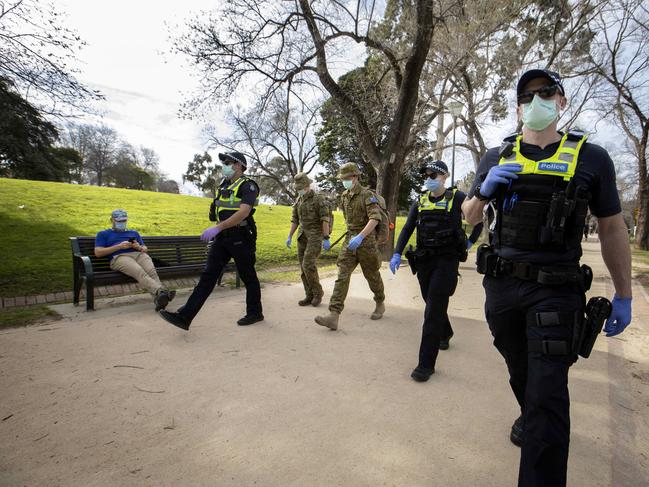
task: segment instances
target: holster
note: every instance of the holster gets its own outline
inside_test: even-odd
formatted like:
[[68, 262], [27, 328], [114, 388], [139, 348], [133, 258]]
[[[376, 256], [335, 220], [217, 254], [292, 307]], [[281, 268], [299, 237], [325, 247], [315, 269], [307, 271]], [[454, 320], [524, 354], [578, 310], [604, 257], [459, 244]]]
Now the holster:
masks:
[[417, 270], [417, 259], [415, 253], [415, 252], [412, 247], [412, 245], [410, 245], [404, 255], [405, 255], [410, 267], [413, 274], [416, 274]]
[[589, 357], [593, 348], [597, 338], [601, 332], [604, 324], [611, 314], [612, 309], [612, 305], [610, 301], [603, 297], [592, 297], [588, 302], [585, 309], [586, 317], [579, 331], [578, 354], [585, 358]]

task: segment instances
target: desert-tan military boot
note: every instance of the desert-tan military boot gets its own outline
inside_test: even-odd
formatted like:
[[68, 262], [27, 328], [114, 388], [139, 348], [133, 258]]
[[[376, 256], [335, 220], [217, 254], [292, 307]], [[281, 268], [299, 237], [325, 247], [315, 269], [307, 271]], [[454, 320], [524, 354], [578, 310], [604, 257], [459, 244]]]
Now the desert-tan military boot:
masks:
[[332, 330], [337, 330], [340, 314], [335, 312], [331, 312], [326, 316], [318, 316], [315, 318], [315, 322], [320, 325], [328, 328]]
[[375, 309], [371, 315], [370, 319], [375, 320], [381, 319], [385, 311], [385, 307], [384, 302], [377, 302], [376, 305]]

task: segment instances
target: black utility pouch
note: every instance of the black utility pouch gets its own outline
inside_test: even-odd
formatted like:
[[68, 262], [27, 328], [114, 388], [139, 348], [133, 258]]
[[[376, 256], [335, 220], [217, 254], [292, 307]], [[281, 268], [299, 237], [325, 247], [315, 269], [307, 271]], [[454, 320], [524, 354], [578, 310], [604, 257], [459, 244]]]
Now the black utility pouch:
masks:
[[497, 256], [494, 251], [493, 247], [487, 244], [481, 244], [477, 250], [477, 256], [476, 260], [477, 272], [484, 275], [486, 274], [490, 275], [495, 276], [495, 272], [497, 263]]
[[593, 279], [593, 273], [591, 268], [587, 265], [583, 264], [580, 269], [581, 271], [582, 280], [584, 288], [584, 292], [588, 291], [591, 287]]

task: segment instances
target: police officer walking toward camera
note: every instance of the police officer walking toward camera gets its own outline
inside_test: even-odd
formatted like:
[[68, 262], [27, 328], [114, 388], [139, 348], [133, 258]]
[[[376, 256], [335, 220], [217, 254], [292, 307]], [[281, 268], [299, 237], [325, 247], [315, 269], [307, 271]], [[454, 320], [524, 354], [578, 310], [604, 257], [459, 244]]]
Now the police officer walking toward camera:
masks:
[[186, 331], [213, 290], [225, 266], [232, 258], [236, 264], [237, 270], [246, 287], [246, 315], [236, 322], [239, 326], [249, 325], [263, 320], [260, 285], [255, 268], [257, 231], [253, 217], [259, 194], [259, 188], [256, 182], [244, 175], [247, 165], [246, 157], [238, 151], [218, 154], [223, 166], [222, 171], [225, 177], [212, 204], [218, 224], [205, 230], [201, 236], [202, 241], [213, 241], [208, 255], [206, 267], [186, 304], [174, 312], [160, 311], [161, 316], [170, 323]]
[[454, 294], [457, 285], [459, 263], [466, 260], [468, 250], [479, 237], [482, 229], [482, 223], [477, 224], [468, 240], [462, 226], [461, 205], [467, 196], [456, 188], [446, 188], [445, 183], [449, 174], [447, 165], [442, 160], [425, 162], [420, 168], [420, 172], [425, 178], [425, 191], [411, 206], [406, 222], [400, 233], [389, 267], [394, 275], [399, 268], [403, 252], [414, 230], [417, 230], [417, 246], [416, 251], [409, 250], [406, 255], [413, 271], [417, 276], [425, 306], [418, 365], [410, 375], [416, 382], [426, 382], [434, 372], [438, 351], [448, 349], [453, 332], [447, 311], [450, 297]]
[[323, 291], [319, 278], [317, 266], [317, 260], [323, 247], [327, 252], [330, 248], [329, 208], [323, 196], [315, 192], [311, 187], [312, 181], [306, 173], [300, 172], [294, 176], [294, 186], [298, 194], [298, 198], [292, 209], [291, 227], [285, 244], [290, 250], [294, 233], [298, 230], [298, 258], [300, 265], [301, 275], [306, 297], [297, 303], [301, 306], [319, 306], [323, 296]]
[[[495, 345], [506, 361], [512, 388], [522, 414], [513, 424], [510, 439], [521, 448], [518, 486], [565, 486], [566, 482], [570, 427], [569, 412], [568, 373], [578, 354], [588, 357], [586, 342], [593, 342], [608, 315], [604, 329], [609, 337], [621, 333], [631, 321], [631, 274], [629, 243], [616, 187], [614, 165], [605, 149], [587, 142], [585, 133], [574, 131], [563, 133], [557, 131], [558, 117], [567, 102], [561, 78], [557, 73], [541, 69], [524, 72], [517, 85], [517, 114], [523, 124], [522, 133], [508, 137], [500, 148], [490, 149], [480, 161], [474, 184], [462, 209], [469, 223], [480, 222], [486, 204], [493, 199], [496, 204], [495, 227], [491, 246], [483, 245], [478, 250], [478, 272], [485, 274], [483, 283], [486, 293], [485, 312]], [[590, 268], [578, 265], [582, 252], [580, 244], [588, 208], [599, 220], [602, 257], [611, 275], [616, 292], [612, 304], [603, 298], [593, 298], [585, 307], [585, 294], [592, 278]]]
[[341, 197], [341, 204], [347, 228], [345, 240], [337, 261], [338, 269], [338, 276], [336, 280], [329, 305], [329, 314], [325, 316], [316, 316], [315, 322], [332, 330], [337, 330], [340, 316], [349, 287], [352, 272], [360, 264], [364, 276], [374, 294], [375, 308], [370, 317], [373, 320], [378, 320], [383, 316], [385, 309], [384, 302], [385, 298], [383, 282], [379, 271], [381, 266], [381, 257], [376, 238], [375, 229], [382, 219], [381, 211], [378, 198], [371, 191], [360, 184], [359, 178], [361, 173], [356, 164], [352, 163], [345, 163], [339, 170], [338, 177], [342, 182], [345, 189]]

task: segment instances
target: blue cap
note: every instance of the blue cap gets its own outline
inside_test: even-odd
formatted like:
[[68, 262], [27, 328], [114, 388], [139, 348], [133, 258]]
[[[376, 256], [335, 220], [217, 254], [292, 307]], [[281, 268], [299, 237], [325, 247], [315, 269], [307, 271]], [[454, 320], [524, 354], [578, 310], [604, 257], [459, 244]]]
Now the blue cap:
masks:
[[121, 209], [117, 209], [113, 211], [112, 212], [111, 216], [113, 220], [119, 222], [123, 221], [127, 221], [127, 212]]

